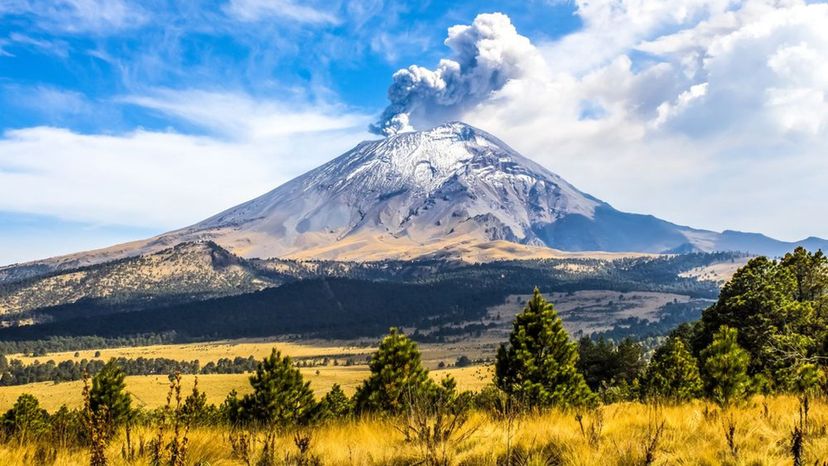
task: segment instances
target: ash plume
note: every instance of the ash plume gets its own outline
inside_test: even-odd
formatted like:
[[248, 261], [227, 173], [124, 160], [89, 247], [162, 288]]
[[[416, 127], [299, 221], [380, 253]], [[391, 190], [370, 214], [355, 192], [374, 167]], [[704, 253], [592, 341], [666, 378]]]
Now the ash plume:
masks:
[[394, 72], [388, 92], [390, 103], [383, 112], [379, 120], [369, 127], [373, 133], [386, 136], [414, 129], [414, 125], [431, 125], [458, 118], [464, 110], [486, 99], [494, 92], [499, 90], [510, 80], [524, 76], [529, 70], [541, 65], [542, 61], [537, 51], [527, 38], [517, 33], [508, 16], [501, 13], [479, 14], [471, 25], [457, 25], [450, 28], [445, 43], [453, 52], [453, 57], [442, 59], [434, 70], [415, 65]]

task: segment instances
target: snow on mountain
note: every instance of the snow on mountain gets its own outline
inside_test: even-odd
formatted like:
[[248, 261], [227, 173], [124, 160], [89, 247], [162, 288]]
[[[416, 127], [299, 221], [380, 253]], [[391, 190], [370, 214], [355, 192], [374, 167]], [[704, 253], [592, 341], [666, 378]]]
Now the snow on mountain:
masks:
[[377, 242], [398, 243], [401, 247], [442, 243], [451, 237], [491, 241], [502, 240], [536, 246], [545, 246], [533, 231], [533, 225], [547, 224], [571, 214], [591, 218], [601, 202], [579, 191], [561, 178], [522, 156], [491, 135], [461, 123], [450, 123], [427, 131], [398, 134], [382, 140], [364, 142], [336, 159], [257, 198], [171, 235], [186, 238], [210, 238], [245, 256], [267, 257], [304, 255], [306, 251], [325, 248], [338, 243], [351, 245], [349, 254], [358, 253], [354, 240], [366, 245]]
[[[524, 157], [492, 135], [463, 123], [451, 122], [426, 131], [397, 134], [381, 140], [363, 142], [341, 156], [261, 196], [190, 227], [162, 236], [167, 243], [209, 238], [241, 256], [352, 259], [410, 258], [436, 254], [449, 255], [460, 247], [499, 251], [502, 256], [549, 256], [549, 247], [565, 251], [595, 251], [660, 253], [727, 249], [777, 255], [795, 246], [765, 237], [734, 232], [717, 233], [680, 226], [650, 216], [625, 213], [579, 190], [554, 173]], [[827, 244], [819, 239], [810, 243]]]

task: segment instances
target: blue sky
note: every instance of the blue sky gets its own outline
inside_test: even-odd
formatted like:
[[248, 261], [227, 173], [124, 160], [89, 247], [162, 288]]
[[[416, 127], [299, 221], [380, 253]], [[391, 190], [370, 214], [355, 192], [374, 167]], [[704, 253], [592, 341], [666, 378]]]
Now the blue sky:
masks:
[[97, 20], [86, 16], [97, 2], [66, 1], [63, 7], [44, 7], [51, 2], [8, 2], [0, 31], [4, 59], [0, 61], [1, 102], [5, 110], [0, 117], [0, 129], [43, 125], [58, 126], [82, 132], [123, 132], [139, 127], [155, 130], [172, 128], [189, 133], [197, 129], [178, 121], [119, 101], [123, 95], [139, 94], [155, 88], [178, 89], [208, 89], [246, 93], [255, 98], [283, 98], [287, 95], [306, 100], [335, 98], [338, 103], [369, 113], [380, 111], [386, 104], [385, 92], [393, 72], [412, 63], [435, 64], [445, 52], [442, 45], [448, 26], [470, 23], [479, 12], [500, 11], [506, 13], [522, 32], [536, 38], [557, 38], [580, 27], [574, 4], [516, 1], [419, 2], [387, 4], [381, 1], [351, 2], [319, 2], [317, 7], [293, 5], [316, 12], [292, 15], [279, 12], [288, 2], [262, 0], [236, 3], [224, 1], [202, 2], [158, 1], [127, 3], [112, 17]]
[[[813, 222], [813, 216], [826, 214], [826, 165], [828, 14], [822, 3], [712, 0], [642, 2], [630, 0], [562, 1], [545, 0], [432, 2], [244, 0], [186, 1], [70, 0], [0, 0], [0, 265], [141, 238], [186, 225], [262, 193], [371, 137], [367, 125], [400, 115], [416, 129], [448, 119], [462, 119], [490, 131], [583, 189], [627, 211], [652, 213], [675, 222], [704, 228], [760, 231], [786, 240], [817, 234], [828, 238], [827, 222]], [[419, 86], [389, 105], [387, 91], [396, 70], [419, 65], [405, 76]], [[448, 101], [444, 90], [429, 86], [436, 81], [460, 86]], [[449, 78], [441, 59], [458, 64], [459, 73]]]

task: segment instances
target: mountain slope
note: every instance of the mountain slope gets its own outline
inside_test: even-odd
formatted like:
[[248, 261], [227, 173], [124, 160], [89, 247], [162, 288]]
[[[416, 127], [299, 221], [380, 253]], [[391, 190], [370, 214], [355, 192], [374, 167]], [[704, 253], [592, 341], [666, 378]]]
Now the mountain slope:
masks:
[[212, 241], [241, 257], [351, 260], [410, 259], [426, 257], [457, 258], [473, 261], [535, 257], [560, 257], [572, 252], [601, 251], [612, 253], [677, 253], [727, 250], [778, 256], [798, 245], [828, 249], [828, 242], [817, 237], [794, 243], [777, 241], [762, 235], [728, 231], [720, 233], [677, 225], [651, 216], [620, 212], [607, 203], [583, 193], [557, 175], [526, 158], [490, 134], [457, 121], [426, 131], [397, 134], [381, 140], [364, 142], [339, 157], [255, 199], [225, 211], [192, 226], [143, 241], [0, 269], [0, 283], [158, 251], [186, 242]]
[[650, 216], [620, 212], [607, 203], [583, 193], [557, 175], [521, 155], [490, 134], [457, 121], [427, 131], [399, 134], [382, 140], [365, 142], [330, 162], [295, 179], [258, 198], [228, 210], [188, 228], [162, 236], [166, 242], [201, 239], [210, 239], [245, 257], [281, 257], [361, 260], [461, 255], [463, 249], [468, 255], [491, 259], [502, 257], [547, 257], [565, 251], [591, 251], [655, 253], [731, 250], [778, 256], [803, 243], [812, 248], [827, 248], [828, 242], [815, 237], [799, 243], [785, 243], [761, 235], [732, 232], [717, 233], [681, 226]]
[[151, 254], [114, 261], [101, 265], [77, 268], [69, 271], [59, 272], [0, 285], [0, 316], [17, 323], [26, 318], [25, 312], [35, 309], [72, 303], [84, 300], [93, 300], [99, 303], [135, 305], [152, 301], [157, 304], [191, 301], [256, 291], [283, 283], [278, 273], [264, 273], [247, 262], [212, 243], [183, 243], [174, 247]]
[[183, 239], [211, 239], [246, 257], [308, 257], [308, 251], [317, 251], [314, 257], [359, 259], [362, 255], [385, 250], [386, 256], [397, 256], [397, 252], [425, 246], [428, 252], [437, 251], [448, 243], [505, 241], [533, 246], [546, 246], [532, 231], [532, 225], [551, 223], [567, 215], [576, 214], [591, 218], [600, 201], [580, 192], [561, 178], [518, 154], [489, 134], [455, 122], [426, 132], [407, 133], [377, 141], [365, 142], [334, 160], [258, 198], [228, 210], [186, 229], [166, 235]]

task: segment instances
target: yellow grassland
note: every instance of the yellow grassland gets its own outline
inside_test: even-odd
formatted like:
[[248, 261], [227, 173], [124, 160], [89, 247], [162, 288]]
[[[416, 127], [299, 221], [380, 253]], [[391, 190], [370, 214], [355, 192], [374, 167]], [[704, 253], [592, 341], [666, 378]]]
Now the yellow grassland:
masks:
[[[81, 407], [82, 380], [58, 383], [46, 382], [0, 387], [0, 412], [7, 411], [21, 394], [28, 393], [37, 397], [43, 408], [51, 412], [65, 404], [70, 407]], [[306, 381], [309, 381], [317, 397], [324, 395], [334, 383], [340, 384], [346, 393], [352, 394], [369, 373], [367, 366], [324, 366], [300, 369]], [[146, 376], [128, 376], [125, 381], [127, 390], [133, 398], [135, 407], [155, 408], [164, 404], [170, 379], [164, 375], [148, 375]], [[250, 389], [249, 380], [250, 374], [206, 374], [198, 376], [199, 390], [206, 393], [208, 403], [220, 404], [232, 389], [241, 394], [248, 393]], [[456, 379], [460, 388], [466, 390], [478, 390], [491, 379], [490, 367], [474, 366], [463, 368], [453, 368], [431, 371], [431, 375], [436, 381], [449, 374]], [[182, 375], [182, 381], [185, 387], [191, 387], [195, 376], [191, 375]]]
[[[790, 451], [791, 432], [798, 421], [798, 400], [793, 397], [775, 397], [770, 399], [756, 398], [724, 415], [716, 407], [700, 402], [659, 408], [635, 403], [624, 403], [601, 407], [601, 428], [590, 429], [598, 425], [596, 413], [586, 413], [583, 420], [586, 431], [594, 430], [594, 435], [584, 435], [574, 413], [559, 410], [518, 418], [511, 430], [505, 422], [484, 413], [474, 413], [459, 435], [446, 442], [445, 448], [451, 465], [495, 466], [505, 453], [508, 443], [527, 453], [525, 461], [517, 464], [537, 465], [556, 464], [583, 466], [607, 465], [612, 466], [642, 465], [657, 426], [663, 422], [663, 431], [653, 449], [654, 465], [792, 465], [793, 461]], [[329, 466], [364, 465], [422, 464], [423, 452], [416, 442], [407, 442], [399, 430], [402, 421], [392, 419], [362, 419], [317, 427], [311, 430], [311, 453]], [[245, 463], [233, 457], [226, 428], [194, 428], [188, 435], [188, 465], [241, 465]], [[825, 431], [828, 420], [828, 405], [818, 400], [811, 404], [809, 422], [806, 427], [803, 465], [822, 465], [828, 458], [828, 438]], [[16, 465], [35, 464], [36, 449], [51, 448], [33, 442], [24, 444], [8, 443], [0, 445], [0, 464]], [[120, 433], [108, 448], [109, 464], [118, 466], [148, 464], [148, 456], [140, 456], [131, 463], [123, 459], [124, 436]], [[55, 466], [89, 464], [85, 450], [58, 449]], [[292, 432], [283, 432], [276, 438], [277, 464], [296, 464], [281, 462], [285, 455], [295, 453]], [[132, 432], [133, 446], [150, 441], [156, 433], [149, 427]], [[733, 449], [728, 445], [725, 435], [725, 418], [732, 418], [736, 428]], [[262, 436], [260, 432], [254, 449], [259, 452]], [[549, 462], [554, 455], [559, 462]]]
[[[311, 341], [300, 343], [266, 339], [256, 340], [233, 340], [198, 343], [172, 344], [85, 350], [78, 351], [78, 356], [74, 357], [75, 351], [50, 353], [46, 356], [35, 357], [18, 354], [9, 354], [8, 359], [18, 359], [26, 365], [38, 360], [42, 362], [52, 360], [57, 363], [68, 360], [95, 359], [107, 360], [114, 357], [135, 358], [166, 358], [185, 361], [199, 360], [203, 364], [223, 358], [229, 358], [254, 356], [258, 360], [270, 354], [272, 348], [276, 347], [282, 354], [295, 358], [320, 357], [348, 354], [359, 355], [367, 355], [376, 350], [368, 345], [358, 346], [325, 342], [315, 342]], [[95, 358], [96, 351], [100, 351], [100, 356]]]

